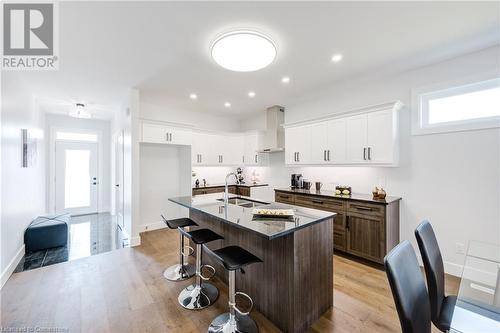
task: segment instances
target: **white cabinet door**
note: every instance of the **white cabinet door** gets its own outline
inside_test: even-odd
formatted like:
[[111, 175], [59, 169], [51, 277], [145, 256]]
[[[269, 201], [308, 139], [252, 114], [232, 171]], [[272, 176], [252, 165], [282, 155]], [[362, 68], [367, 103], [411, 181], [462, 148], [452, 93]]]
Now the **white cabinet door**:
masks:
[[311, 125], [304, 126], [298, 127], [297, 148], [298, 146], [297, 164], [311, 164]]
[[392, 110], [386, 110], [370, 113], [367, 116], [367, 145], [368, 149], [367, 158], [372, 163], [394, 163], [394, 148], [396, 136], [395, 131], [397, 127], [394, 123], [394, 116]]
[[205, 151], [204, 146], [205, 148], [204, 142], [205, 144], [205, 135], [201, 133], [193, 133], [192, 148], [191, 153], [192, 151], [192, 165], [203, 165], [203, 155]]
[[172, 144], [183, 145], [191, 145], [192, 143], [192, 132], [188, 130], [173, 128], [167, 128], [167, 132], [169, 133], [169, 139], [168, 143]]
[[310, 126], [311, 137], [310, 154], [311, 164], [328, 164], [327, 153], [329, 148], [328, 144], [329, 130], [328, 122], [322, 122]]
[[259, 143], [259, 138], [257, 133], [253, 133], [245, 135], [244, 144], [245, 149], [243, 150], [245, 151], [244, 156], [244, 164], [247, 165], [258, 165], [259, 163], [259, 156], [257, 152]]
[[347, 160], [348, 163], [364, 163], [368, 162], [367, 157], [367, 115], [363, 114], [346, 118], [347, 142], [346, 148]]
[[191, 131], [184, 129], [176, 128], [163, 125], [143, 122], [142, 125], [142, 142], [155, 143], [171, 144], [184, 145], [191, 145], [192, 141], [192, 135]]
[[158, 124], [142, 123], [142, 142], [155, 143], [168, 143], [168, 132], [165, 126], [159, 125]]
[[244, 145], [244, 140], [243, 136], [237, 135], [228, 135], [223, 137], [223, 142], [222, 142], [224, 149], [222, 153], [223, 158], [222, 159], [222, 164], [227, 165], [243, 165]]
[[299, 127], [285, 128], [285, 164], [298, 164], [297, 158], [297, 154], [299, 147], [299, 139], [300, 131]]
[[327, 147], [327, 163], [334, 164], [341, 163], [345, 163], [347, 158], [346, 153], [347, 146], [346, 135], [346, 119], [335, 119], [337, 120], [332, 120], [327, 123], [328, 142]]

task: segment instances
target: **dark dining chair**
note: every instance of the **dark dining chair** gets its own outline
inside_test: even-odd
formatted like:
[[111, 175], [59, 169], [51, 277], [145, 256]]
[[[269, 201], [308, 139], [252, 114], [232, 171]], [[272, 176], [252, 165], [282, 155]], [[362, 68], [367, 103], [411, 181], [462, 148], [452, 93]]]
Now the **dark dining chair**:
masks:
[[413, 248], [408, 241], [404, 241], [390, 251], [384, 259], [384, 264], [396, 307], [403, 333], [431, 333], [431, 328], [430, 307], [429, 300], [423, 276]]
[[449, 332], [453, 313], [457, 298], [456, 296], [445, 296], [445, 278], [443, 261], [434, 231], [429, 221], [424, 221], [415, 229], [415, 234], [423, 262], [425, 271], [431, 308], [431, 318], [432, 322], [441, 332]]

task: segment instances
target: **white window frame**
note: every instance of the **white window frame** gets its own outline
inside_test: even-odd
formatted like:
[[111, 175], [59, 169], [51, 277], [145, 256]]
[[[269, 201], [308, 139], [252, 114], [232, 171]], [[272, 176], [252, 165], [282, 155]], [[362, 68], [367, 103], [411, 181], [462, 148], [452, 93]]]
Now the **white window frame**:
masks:
[[500, 78], [497, 74], [493, 76], [479, 76], [457, 81], [436, 84], [412, 90], [412, 135], [422, 135], [440, 133], [496, 128], [500, 128], [500, 116], [480, 118], [429, 124], [428, 119], [428, 100], [433, 99], [457, 95], [461, 93], [468, 93], [483, 90], [500, 86]]

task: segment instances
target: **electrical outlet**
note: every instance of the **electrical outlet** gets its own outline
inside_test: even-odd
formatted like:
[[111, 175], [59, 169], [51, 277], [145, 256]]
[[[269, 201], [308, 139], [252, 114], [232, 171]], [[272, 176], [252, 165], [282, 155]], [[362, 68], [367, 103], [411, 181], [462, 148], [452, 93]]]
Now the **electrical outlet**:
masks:
[[456, 243], [456, 252], [457, 254], [461, 254], [465, 255], [466, 254], [465, 251], [465, 245], [462, 243]]

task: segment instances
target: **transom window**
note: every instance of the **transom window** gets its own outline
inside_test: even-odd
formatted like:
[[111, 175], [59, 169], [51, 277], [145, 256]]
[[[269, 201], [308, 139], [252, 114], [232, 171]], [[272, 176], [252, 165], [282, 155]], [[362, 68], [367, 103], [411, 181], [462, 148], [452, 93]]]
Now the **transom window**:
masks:
[[480, 82], [422, 93], [418, 94], [418, 123], [420, 132], [427, 133], [453, 131], [500, 127], [500, 78]]
[[98, 142], [98, 135], [94, 133], [72, 132], [61, 131], [57, 131], [56, 136], [56, 140], [69, 141], [91, 142]]

